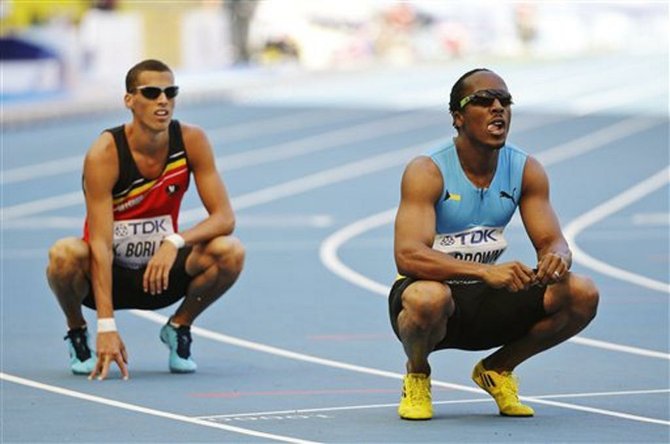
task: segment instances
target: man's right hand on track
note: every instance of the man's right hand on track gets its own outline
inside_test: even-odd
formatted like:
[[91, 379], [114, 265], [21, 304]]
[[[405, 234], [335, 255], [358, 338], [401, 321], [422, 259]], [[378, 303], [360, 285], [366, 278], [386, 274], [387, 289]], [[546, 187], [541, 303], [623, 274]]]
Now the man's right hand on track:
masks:
[[93, 379], [97, 377], [98, 380], [104, 380], [108, 374], [111, 362], [115, 362], [121, 371], [122, 377], [125, 381], [129, 378], [129, 374], [127, 366], [128, 358], [124, 343], [117, 331], [98, 333], [96, 342], [97, 360], [95, 368], [88, 378]]

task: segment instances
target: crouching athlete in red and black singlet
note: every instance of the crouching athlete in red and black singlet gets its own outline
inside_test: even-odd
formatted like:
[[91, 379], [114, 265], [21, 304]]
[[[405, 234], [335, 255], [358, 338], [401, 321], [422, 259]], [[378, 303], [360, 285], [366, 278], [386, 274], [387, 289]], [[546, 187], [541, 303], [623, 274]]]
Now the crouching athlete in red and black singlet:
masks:
[[[127, 352], [114, 321], [114, 311], [118, 309], [159, 309], [184, 299], [162, 330], [159, 338], [169, 347], [169, 368], [173, 373], [195, 372], [196, 366], [190, 355], [190, 326], [197, 316], [231, 287], [241, 272], [244, 261], [244, 247], [233, 235], [234, 216], [225, 187], [217, 171], [211, 146], [201, 128], [172, 120], [178, 88], [174, 83], [174, 75], [168, 66], [158, 60], [145, 60], [131, 68], [126, 77], [125, 105], [132, 113], [132, 122], [103, 132], [85, 155], [83, 185], [86, 203], [86, 219], [83, 239], [72, 237], [58, 240], [49, 250], [48, 281], [65, 315], [69, 330], [66, 338], [70, 352], [70, 364], [72, 372], [105, 379], [112, 361], [118, 365], [124, 378], [129, 377]], [[187, 189], [191, 173], [208, 216], [187, 230], [180, 231], [177, 222], [182, 197]], [[87, 324], [81, 309], [82, 305], [95, 309], [98, 320], [96, 354], [89, 349]]]

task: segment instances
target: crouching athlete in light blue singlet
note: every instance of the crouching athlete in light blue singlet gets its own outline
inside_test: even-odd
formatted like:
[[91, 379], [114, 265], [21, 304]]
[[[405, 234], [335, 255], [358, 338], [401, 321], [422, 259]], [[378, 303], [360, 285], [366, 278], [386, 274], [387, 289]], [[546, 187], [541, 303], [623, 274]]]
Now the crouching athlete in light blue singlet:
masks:
[[[535, 410], [519, 401], [517, 383], [512, 371], [525, 360], [572, 337], [588, 325], [595, 315], [599, 297], [597, 289], [590, 279], [570, 272], [571, 254], [549, 199], [549, 180], [539, 161], [506, 141], [511, 121], [511, 96], [504, 81], [488, 69], [477, 69], [464, 74], [452, 87], [449, 107], [457, 134], [452, 143], [429, 152], [412, 160], [403, 173], [400, 203], [395, 221], [394, 252], [398, 275], [389, 295], [390, 321], [407, 357], [406, 370], [398, 413], [402, 419], [430, 419], [433, 413], [431, 397], [429, 354], [439, 349], [484, 350], [500, 347], [474, 366], [472, 380], [493, 397], [502, 416], [532, 417]], [[503, 231], [518, 207], [527, 234], [536, 251], [537, 263], [530, 266], [518, 261], [497, 263], [507, 246]]]

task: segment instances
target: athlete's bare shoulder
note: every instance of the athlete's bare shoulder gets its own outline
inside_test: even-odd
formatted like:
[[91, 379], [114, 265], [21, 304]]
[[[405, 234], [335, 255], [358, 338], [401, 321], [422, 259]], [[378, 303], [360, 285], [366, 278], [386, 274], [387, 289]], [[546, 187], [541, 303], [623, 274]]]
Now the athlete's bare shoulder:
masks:
[[209, 162], [212, 155], [213, 155], [211, 145], [204, 130], [200, 126], [180, 122], [182, 130], [182, 136], [189, 160], [193, 167], [197, 164], [199, 159], [205, 159]]
[[114, 138], [111, 133], [105, 131], [93, 142], [85, 157], [84, 164], [84, 177], [89, 178], [100, 175], [110, 179], [110, 181], [115, 181], [118, 176], [118, 157], [116, 145]]
[[116, 158], [116, 145], [114, 138], [110, 132], [104, 131], [92, 143], [86, 155], [87, 159], [104, 161], [109, 159], [112, 155]]
[[199, 126], [193, 124], [182, 122], [180, 121], [181, 130], [185, 141], [190, 140], [194, 141], [200, 139], [206, 138], [205, 131]]

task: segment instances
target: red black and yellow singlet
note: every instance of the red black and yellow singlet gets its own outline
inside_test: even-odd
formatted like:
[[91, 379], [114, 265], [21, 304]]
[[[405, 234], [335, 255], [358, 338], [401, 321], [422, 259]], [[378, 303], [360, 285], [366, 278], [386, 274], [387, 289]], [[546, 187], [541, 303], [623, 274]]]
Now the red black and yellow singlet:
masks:
[[[161, 175], [154, 179], [147, 179], [141, 175], [130, 152], [123, 125], [105, 130], [112, 134], [117, 149], [119, 164], [119, 177], [113, 189], [113, 215], [114, 219], [113, 238], [114, 263], [127, 268], [137, 269], [145, 265], [151, 258], [165, 236], [178, 231], [178, 216], [182, 199], [189, 185], [190, 171], [185, 149], [180, 124], [174, 119], [169, 125], [169, 146], [167, 159]], [[89, 241], [88, 220], [84, 226], [84, 240]]]

